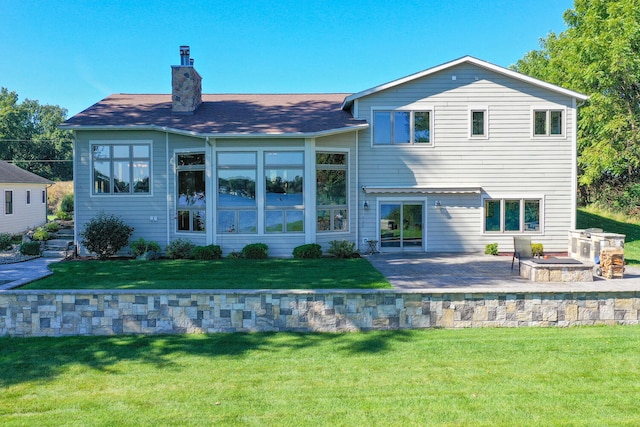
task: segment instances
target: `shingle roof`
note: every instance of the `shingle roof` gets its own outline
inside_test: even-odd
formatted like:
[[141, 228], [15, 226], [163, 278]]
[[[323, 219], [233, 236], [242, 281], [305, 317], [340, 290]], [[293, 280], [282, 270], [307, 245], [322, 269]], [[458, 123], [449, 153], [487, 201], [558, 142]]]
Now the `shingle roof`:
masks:
[[63, 128], [111, 128], [130, 127], [145, 128], [160, 128], [204, 135], [237, 135], [266, 134], [271, 135], [294, 134], [320, 134], [340, 129], [348, 129], [366, 126], [366, 121], [354, 119], [348, 112], [342, 110], [341, 106], [346, 94], [202, 94], [203, 102], [193, 115], [172, 115], [171, 95], [116, 94], [108, 97], [69, 119], [63, 124]]
[[0, 183], [10, 183], [43, 184], [53, 184], [53, 182], [40, 176], [20, 168], [12, 164], [0, 160]]

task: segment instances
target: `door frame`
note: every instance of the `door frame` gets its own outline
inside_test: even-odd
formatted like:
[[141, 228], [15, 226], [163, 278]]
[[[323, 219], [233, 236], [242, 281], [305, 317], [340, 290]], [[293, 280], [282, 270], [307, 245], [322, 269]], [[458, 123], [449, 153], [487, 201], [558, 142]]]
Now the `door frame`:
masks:
[[382, 252], [425, 252], [427, 245], [427, 214], [428, 198], [423, 196], [412, 196], [407, 197], [380, 197], [376, 198], [376, 235], [378, 240], [380, 239], [381, 209], [381, 204], [400, 204], [402, 207], [404, 204], [421, 205], [422, 207], [422, 245], [419, 247], [413, 247], [408, 249], [403, 245], [402, 240], [399, 248], [390, 247], [382, 247], [382, 242], [379, 240], [378, 249]]

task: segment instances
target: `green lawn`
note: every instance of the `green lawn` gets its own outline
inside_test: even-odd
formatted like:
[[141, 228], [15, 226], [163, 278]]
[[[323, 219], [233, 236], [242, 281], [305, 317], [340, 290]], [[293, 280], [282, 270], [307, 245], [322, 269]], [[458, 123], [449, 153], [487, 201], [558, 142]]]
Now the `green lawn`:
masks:
[[640, 224], [635, 220], [628, 218], [619, 217], [603, 211], [585, 208], [580, 208], [577, 212], [577, 229], [600, 228], [606, 231], [625, 235], [625, 261], [631, 265], [640, 265]]
[[174, 260], [140, 261], [133, 260], [85, 261], [73, 261], [50, 264], [53, 275], [25, 286], [20, 289], [303, 289], [344, 288], [353, 289], [376, 288], [391, 288], [389, 282], [366, 259], [360, 258], [348, 259], [323, 258], [306, 260], [292, 259], [269, 259], [265, 260], [227, 259], [212, 261]]
[[244, 334], [0, 339], [0, 425], [7, 426], [35, 425], [39, 426], [82, 425], [100, 426], [175, 425], [381, 426], [470, 425], [476, 426], [567, 425], [640, 425], [640, 351], [640, 326], [618, 327], [433, 330], [336, 334]]

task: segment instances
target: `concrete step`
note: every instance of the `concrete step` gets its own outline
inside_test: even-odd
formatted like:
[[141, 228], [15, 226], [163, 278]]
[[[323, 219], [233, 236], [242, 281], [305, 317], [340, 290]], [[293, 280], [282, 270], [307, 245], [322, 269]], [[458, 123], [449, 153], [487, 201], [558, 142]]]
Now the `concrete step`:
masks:
[[74, 254], [75, 245], [69, 245], [65, 248], [57, 248], [45, 247], [41, 255], [45, 258], [66, 258]]
[[74, 245], [73, 244], [73, 241], [68, 240], [64, 239], [52, 239], [45, 242], [45, 250], [68, 250], [70, 246]]

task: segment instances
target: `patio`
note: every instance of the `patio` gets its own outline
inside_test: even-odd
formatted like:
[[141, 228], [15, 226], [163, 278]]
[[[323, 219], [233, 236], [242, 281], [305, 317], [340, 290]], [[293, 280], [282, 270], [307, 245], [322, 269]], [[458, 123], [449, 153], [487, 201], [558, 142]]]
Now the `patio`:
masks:
[[406, 252], [402, 253], [381, 253], [365, 256], [387, 278], [395, 288], [403, 290], [419, 290], [429, 292], [441, 292], [446, 291], [472, 293], [484, 293], [488, 292], [507, 293], [566, 292], [612, 292], [640, 291], [640, 268], [626, 266], [623, 279], [606, 279], [594, 275], [592, 282], [534, 282], [518, 276], [517, 263], [511, 271], [511, 256], [493, 256], [478, 254], [419, 253]]

